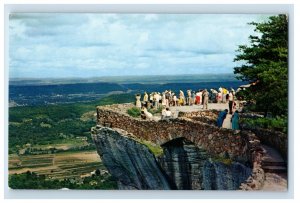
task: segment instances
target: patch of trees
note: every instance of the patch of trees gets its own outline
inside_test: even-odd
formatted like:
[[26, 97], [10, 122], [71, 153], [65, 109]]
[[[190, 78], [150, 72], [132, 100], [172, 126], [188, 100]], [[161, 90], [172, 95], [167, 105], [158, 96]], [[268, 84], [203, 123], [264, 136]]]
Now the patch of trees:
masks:
[[246, 100], [251, 101], [254, 105], [254, 110], [264, 112], [266, 117], [270, 113], [273, 117], [277, 116], [286, 117], [288, 113], [288, 15], [278, 15], [276, 16], [272, 16], [265, 22], [260, 23], [252, 22], [250, 24], [255, 26], [256, 35], [252, 35], [249, 37], [250, 45], [240, 45], [238, 49], [238, 53], [234, 61], [239, 62], [242, 64], [234, 68], [234, 72], [239, 80], [246, 81], [252, 85], [244, 91], [247, 93], [242, 93]]
[[88, 177], [77, 179], [63, 179], [65, 180], [51, 179], [48, 178], [44, 175], [39, 175], [33, 172], [28, 171], [25, 173], [19, 174], [9, 175], [9, 187], [13, 189], [60, 189], [64, 188], [75, 189], [102, 189], [100, 190], [109, 189], [117, 189], [117, 184], [113, 177], [109, 174], [101, 175], [100, 173], [96, 173], [95, 175]]
[[68, 138], [74, 138], [77, 136], [87, 137], [87, 142], [92, 144], [92, 140], [90, 134], [90, 130], [92, 126], [95, 126], [96, 122], [96, 118], [93, 117], [83, 121], [80, 117], [85, 113], [91, 111], [96, 111], [96, 106], [109, 104], [131, 102], [134, 100], [134, 96], [129, 94], [123, 94], [119, 95], [112, 95], [95, 102], [69, 104], [45, 106], [19, 107], [14, 107], [9, 109], [9, 153], [16, 153], [21, 148], [28, 143], [32, 146], [37, 145], [44, 145], [48, 144], [59, 143]]

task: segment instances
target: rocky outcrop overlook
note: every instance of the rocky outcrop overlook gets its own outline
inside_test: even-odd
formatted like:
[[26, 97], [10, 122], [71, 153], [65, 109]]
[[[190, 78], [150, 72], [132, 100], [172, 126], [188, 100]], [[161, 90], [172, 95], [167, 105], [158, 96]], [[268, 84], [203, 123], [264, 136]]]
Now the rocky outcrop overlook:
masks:
[[[184, 190], [236, 190], [241, 189], [246, 190], [259, 189], [263, 187], [264, 177], [264, 172], [261, 167], [264, 153], [259, 140], [253, 133], [246, 131], [237, 132], [229, 129], [217, 128], [211, 122], [215, 119], [216, 113], [208, 111], [198, 112], [180, 113], [178, 118], [169, 120], [151, 121], [133, 118], [127, 115], [124, 110], [125, 106], [119, 105], [106, 106], [97, 108], [97, 126], [92, 129], [92, 136], [97, 148], [98, 153], [101, 157], [104, 164], [112, 175], [118, 182], [119, 189], [130, 189], [147, 190], [151, 189], [160, 190], [167, 190], [171, 189]], [[162, 149], [162, 153], [155, 156], [151, 150], [146, 145], [141, 143], [141, 140], [149, 141]], [[119, 108], [124, 108], [120, 111], [119, 112]]]

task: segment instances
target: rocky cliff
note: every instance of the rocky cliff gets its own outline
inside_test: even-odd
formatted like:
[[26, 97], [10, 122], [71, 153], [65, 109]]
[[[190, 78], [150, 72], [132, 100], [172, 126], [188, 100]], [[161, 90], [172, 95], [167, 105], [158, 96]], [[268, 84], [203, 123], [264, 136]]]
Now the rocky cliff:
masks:
[[[105, 165], [118, 182], [120, 189], [168, 189], [191, 190], [258, 190], [262, 188], [265, 176], [262, 167], [262, 158], [265, 152], [261, 147], [260, 140], [254, 133], [245, 130], [241, 131], [233, 131], [229, 129], [218, 128], [211, 123], [216, 119], [217, 111], [203, 111], [179, 113], [179, 118], [175, 119], [155, 121], [144, 120], [130, 117], [126, 112], [129, 104], [119, 104], [106, 106], [97, 107], [97, 127], [92, 129], [93, 138], [96, 144], [97, 150]], [[163, 152], [159, 157], [155, 157], [144, 143], [149, 142], [157, 146], [161, 146]]]
[[238, 189], [243, 182], [248, 179], [252, 172], [251, 168], [247, 167], [241, 163], [235, 162], [229, 164], [225, 164], [221, 162], [207, 161], [206, 161], [203, 168], [203, 188], [206, 190], [234, 190]]
[[97, 148], [97, 150], [102, 159], [104, 164], [112, 175], [118, 180], [119, 189], [136, 189], [149, 190], [147, 189], [164, 190], [174, 189], [183, 190], [234, 190], [238, 189], [242, 182], [246, 180], [251, 174], [251, 169], [239, 163], [235, 162], [227, 164], [217, 161], [212, 161], [206, 151], [198, 147], [190, 141], [183, 138], [177, 138], [162, 145], [163, 153], [159, 158], [155, 157], [148, 147], [135, 140], [137, 138], [123, 130], [110, 128], [101, 126], [98, 126], [92, 129], [92, 136]]
[[208, 156], [206, 151], [200, 148], [196, 147], [193, 143], [189, 141], [184, 138], [177, 138], [162, 145], [163, 149], [163, 156], [161, 157], [159, 162], [170, 180], [176, 185], [176, 189], [185, 190], [198, 190], [203, 189], [202, 183], [203, 181], [203, 176], [202, 174], [204, 162], [207, 160]]
[[162, 189], [166, 190], [171, 189], [169, 182], [161, 169], [154, 156], [146, 146], [137, 142], [133, 139], [129, 139], [128, 134], [124, 131], [99, 126], [92, 129], [92, 136], [97, 148], [97, 151], [101, 158], [104, 164], [112, 175], [117, 179], [119, 188], [122, 189], [137, 189], [141, 190], [154, 189], [158, 190]]

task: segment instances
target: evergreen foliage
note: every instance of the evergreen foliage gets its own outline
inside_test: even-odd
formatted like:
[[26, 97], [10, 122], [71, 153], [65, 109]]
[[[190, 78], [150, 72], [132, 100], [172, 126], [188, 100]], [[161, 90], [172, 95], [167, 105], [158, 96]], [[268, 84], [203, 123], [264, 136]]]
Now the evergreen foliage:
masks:
[[255, 103], [256, 110], [263, 111], [266, 115], [271, 112], [273, 116], [286, 116], [288, 112], [288, 34], [288, 17], [284, 14], [276, 16], [271, 16], [267, 22], [260, 23], [252, 22], [250, 24], [255, 26], [255, 31], [259, 34], [250, 36], [250, 45], [240, 45], [237, 51], [240, 52], [233, 61], [240, 62], [241, 65], [234, 68], [234, 73], [237, 74], [237, 78], [243, 81], [246, 81], [252, 84], [246, 91], [245, 98], [247, 100]]

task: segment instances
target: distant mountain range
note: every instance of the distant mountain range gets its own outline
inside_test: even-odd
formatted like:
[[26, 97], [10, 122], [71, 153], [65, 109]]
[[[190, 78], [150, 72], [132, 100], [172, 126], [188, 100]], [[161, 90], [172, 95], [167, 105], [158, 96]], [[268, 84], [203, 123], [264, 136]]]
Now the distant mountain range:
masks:
[[97, 83], [101, 82], [108, 83], [128, 84], [130, 83], [153, 84], [179, 83], [186, 83], [209, 82], [214, 82], [237, 81], [234, 74], [202, 74], [200, 75], [160, 75], [138, 76], [107, 76], [103, 77], [83, 78], [44, 78], [40, 79], [32, 78], [12, 78], [8, 81], [10, 85], [41, 85], [64, 84], [90, 83]]

